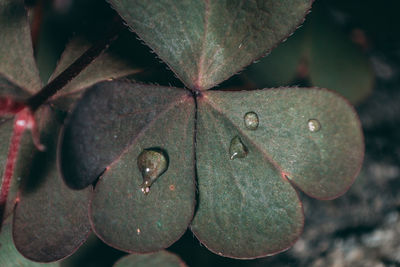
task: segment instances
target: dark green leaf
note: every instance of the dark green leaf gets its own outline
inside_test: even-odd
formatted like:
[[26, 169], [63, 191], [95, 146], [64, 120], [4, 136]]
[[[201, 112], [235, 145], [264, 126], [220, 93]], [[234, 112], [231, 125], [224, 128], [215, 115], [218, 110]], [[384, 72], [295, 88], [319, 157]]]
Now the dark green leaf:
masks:
[[69, 118], [64, 129], [62, 141], [60, 145], [60, 166], [66, 182], [70, 187], [80, 189], [85, 187], [94, 182], [110, 163], [117, 159], [126, 148], [142, 130], [150, 124], [156, 123], [159, 116], [174, 107], [183, 98], [188, 98], [188, 93], [181, 89], [135, 84], [127, 81], [120, 81], [116, 82], [105, 82], [94, 85], [82, 98]]
[[[97, 84], [86, 92], [73, 112], [65, 129], [61, 149], [60, 165], [67, 183], [74, 188], [82, 188], [93, 182], [106, 170], [96, 185], [91, 205], [91, 218], [94, 230], [105, 242], [115, 247], [126, 251], [145, 252], [155, 251], [169, 246], [184, 233], [193, 215], [195, 194], [194, 181], [194, 157], [193, 152], [194, 116], [194, 103], [190, 93], [182, 89], [134, 84], [129, 82], [116, 81]], [[149, 194], [145, 195], [141, 190], [143, 179], [138, 167], [137, 158], [142, 151], [151, 148], [157, 148], [165, 151], [169, 161], [168, 169], [151, 185]]]
[[29, 25], [24, 7], [24, 0], [0, 0], [0, 27], [1, 31], [0, 46], [0, 73], [2, 74], [14, 83], [28, 91], [33, 92], [41, 88], [41, 83], [33, 54]]
[[165, 251], [160, 251], [160, 252], [149, 254], [132, 254], [124, 257], [119, 260], [113, 267], [157, 267], [161, 266], [166, 267], [184, 267], [187, 265], [177, 256], [169, 252]]
[[110, 0], [113, 6], [129, 25], [174, 71], [188, 87], [203, 90], [208, 89], [227, 79], [257, 58], [268, 52], [291, 33], [303, 20], [313, 1], [309, 0], [261, 0], [253, 1], [243, 0], [197, 1], [183, 0], [175, 1], [171, 0], [153, 1]]
[[310, 23], [311, 32], [311, 36], [306, 39], [311, 42], [304, 45], [309, 47], [309, 73], [311, 82], [315, 86], [332, 89], [338, 92], [354, 104], [358, 103], [367, 97], [372, 91], [374, 84], [374, 75], [372, 67], [366, 55], [361, 49], [351, 42], [350, 37], [346, 35], [327, 21], [325, 16], [320, 15], [313, 18]]
[[[128, 59], [109, 51], [100, 56], [74, 79], [53, 97], [58, 107], [65, 109], [76, 99], [79, 98], [83, 91], [90, 86], [98, 82], [110, 79], [114, 79], [133, 74], [134, 74], [142, 70], [135, 66]], [[50, 80], [54, 79], [58, 75], [70, 65], [86, 51], [90, 46], [89, 42], [79, 38], [74, 38], [67, 46]]]
[[71, 267], [84, 266], [107, 267], [111, 266], [120, 258], [126, 255], [126, 253], [115, 249], [105, 244], [93, 233], [91, 233], [85, 243], [72, 255], [61, 262], [61, 267]]
[[67, 187], [59, 176], [55, 162], [56, 154], [56, 142], [60, 126], [54, 114], [47, 106], [37, 112], [38, 123], [40, 128], [44, 129], [41, 133], [41, 139], [46, 148], [46, 152], [36, 152], [31, 160], [20, 161], [31, 166], [22, 178], [19, 197], [20, 201], [16, 207], [14, 215], [13, 234], [16, 247], [25, 257], [35, 261], [46, 262], [55, 261], [70, 255], [85, 241], [90, 231], [90, 226], [88, 218], [88, 203], [91, 190], [73, 191]]
[[27, 259], [20, 254], [15, 247], [13, 242], [12, 233], [12, 217], [11, 217], [5, 221], [2, 227], [2, 230], [0, 236], [0, 266], [7, 267], [21, 266], [22, 267], [44, 267], [42, 266], [53, 267], [60, 266], [59, 263], [44, 264], [42, 263], [33, 262]]
[[298, 68], [302, 58], [304, 57], [303, 49], [304, 37], [304, 27], [307, 23], [309, 18], [308, 17], [302, 28], [298, 30], [283, 43], [276, 48], [268, 55], [260, 60], [257, 64], [253, 64], [246, 70], [241, 75], [247, 76], [252, 83], [253, 81], [258, 88], [288, 86], [296, 77], [298, 73]]
[[[295, 191], [291, 186], [291, 182], [310, 196], [323, 199], [331, 199], [345, 192], [353, 182], [361, 166], [364, 150], [362, 133], [358, 118], [350, 105], [337, 95], [325, 90], [289, 88], [267, 90], [232, 92], [206, 92], [198, 101], [197, 163], [199, 190], [199, 207], [192, 224], [192, 229], [198, 238], [211, 250], [222, 255], [239, 258], [249, 258], [260, 257], [281, 251], [292, 245], [302, 231], [303, 219], [301, 205]], [[231, 140], [238, 135], [248, 152], [246, 157], [231, 159], [230, 148]], [[245, 127], [244, 116], [249, 111], [255, 112], [260, 120], [257, 130], [250, 130]], [[310, 126], [309, 119], [319, 120]]]
[[259, 87], [273, 87], [291, 84], [295, 80], [296, 76], [303, 79], [307, 77], [312, 85], [335, 90], [348, 99], [351, 103], [356, 104], [366, 98], [371, 92], [374, 85], [374, 76], [372, 68], [367, 56], [361, 49], [351, 42], [349, 36], [345, 34], [335, 25], [330, 22], [329, 17], [326, 10], [314, 7], [312, 13], [308, 18], [301, 29], [299, 30], [283, 44], [277, 48], [268, 56], [260, 61], [260, 63], [252, 65], [242, 74], [247, 76]]

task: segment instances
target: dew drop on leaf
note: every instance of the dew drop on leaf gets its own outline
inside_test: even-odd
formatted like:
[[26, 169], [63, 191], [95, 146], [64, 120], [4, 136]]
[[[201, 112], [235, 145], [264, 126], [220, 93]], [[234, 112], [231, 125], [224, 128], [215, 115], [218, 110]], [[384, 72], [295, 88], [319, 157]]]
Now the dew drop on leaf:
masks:
[[159, 177], [167, 170], [168, 166], [168, 161], [166, 153], [160, 149], [144, 149], [140, 154], [137, 159], [137, 163], [139, 170], [141, 173], [143, 178], [143, 182], [140, 186], [143, 193], [147, 195], [150, 191], [150, 187], [156, 180]]
[[310, 119], [308, 122], [308, 127], [309, 131], [314, 132], [316, 132], [320, 130], [321, 129], [321, 125], [319, 121], [315, 119]]
[[229, 151], [231, 161], [237, 158], [242, 158], [246, 157], [248, 153], [248, 149], [247, 148], [243, 143], [240, 137], [239, 136], [235, 136], [231, 141]]
[[244, 123], [246, 128], [250, 130], [255, 130], [257, 129], [259, 124], [259, 120], [258, 115], [254, 112], [247, 112], [244, 117]]

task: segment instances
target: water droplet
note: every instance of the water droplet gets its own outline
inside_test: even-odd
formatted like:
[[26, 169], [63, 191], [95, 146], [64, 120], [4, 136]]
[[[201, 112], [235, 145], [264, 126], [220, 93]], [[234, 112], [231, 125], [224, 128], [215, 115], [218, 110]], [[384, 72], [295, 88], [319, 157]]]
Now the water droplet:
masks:
[[235, 136], [231, 141], [229, 151], [231, 161], [232, 160], [238, 158], [242, 158], [246, 157], [248, 153], [248, 149], [247, 148], [243, 143], [240, 137], [239, 136]]
[[245, 127], [250, 130], [255, 130], [257, 129], [259, 124], [259, 120], [258, 115], [254, 112], [247, 112], [244, 117], [244, 119]]
[[147, 195], [150, 191], [150, 187], [156, 180], [159, 177], [167, 170], [168, 166], [168, 161], [166, 153], [160, 149], [144, 149], [140, 154], [137, 159], [137, 163], [139, 170], [141, 173], [143, 178], [143, 182], [140, 186], [143, 193]]
[[308, 122], [308, 129], [312, 132], [316, 132], [320, 130], [321, 129], [321, 125], [319, 121], [315, 119], [310, 119]]

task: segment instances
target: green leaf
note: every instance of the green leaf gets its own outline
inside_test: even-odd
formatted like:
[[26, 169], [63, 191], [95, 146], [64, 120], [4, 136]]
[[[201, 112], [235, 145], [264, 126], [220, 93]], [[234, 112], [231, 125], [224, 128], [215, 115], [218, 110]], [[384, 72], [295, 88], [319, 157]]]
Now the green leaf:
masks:
[[11, 217], [5, 221], [3, 225], [0, 237], [0, 266], [8, 267], [11, 266], [35, 267], [44, 267], [42, 266], [53, 267], [60, 266], [60, 264], [58, 263], [45, 264], [41, 263], [33, 262], [27, 259], [20, 254], [15, 247], [13, 243], [12, 232], [12, 217]]
[[86, 239], [90, 231], [90, 226], [88, 218], [88, 204], [91, 190], [73, 191], [66, 186], [58, 174], [56, 164], [56, 144], [60, 125], [54, 113], [48, 107], [44, 107], [37, 112], [37, 123], [41, 129], [41, 141], [46, 147], [46, 152], [36, 152], [30, 160], [22, 161], [30, 166], [29, 170], [22, 178], [19, 195], [20, 200], [16, 207], [14, 215], [13, 234], [16, 247], [24, 256], [34, 261], [47, 262], [56, 261], [73, 253]]
[[299, 29], [283, 43], [273, 50], [270, 54], [263, 58], [256, 64], [251, 65], [240, 75], [247, 76], [251, 82], [254, 82], [257, 88], [266, 88], [284, 86], [288, 86], [296, 77], [298, 73], [298, 68], [301, 61], [304, 56], [303, 54], [304, 32], [304, 28], [310, 18], [308, 17], [301, 29]]
[[358, 104], [370, 94], [374, 85], [374, 74], [370, 63], [366, 54], [350, 40], [349, 36], [328, 20], [330, 14], [325, 10], [316, 5], [301, 29], [299, 30], [284, 43], [272, 51], [272, 53], [258, 63], [251, 66], [242, 75], [247, 76], [259, 87], [272, 87], [288, 85], [294, 81], [296, 77], [304, 78], [308, 78], [310, 83], [315, 86], [332, 89], [338, 92], [349, 100], [352, 104]]
[[[75, 188], [82, 188], [92, 183], [104, 172], [96, 185], [91, 204], [91, 219], [94, 230], [101, 239], [112, 246], [128, 252], [151, 252], [167, 247], [177, 240], [185, 231], [193, 215], [195, 197], [194, 174], [194, 152], [193, 148], [194, 134], [194, 101], [190, 93], [182, 89], [136, 84], [124, 81], [98, 83], [86, 92], [71, 115], [64, 131], [64, 137], [61, 144], [60, 164], [66, 183]], [[136, 160], [141, 152], [150, 148], [157, 148], [165, 152], [169, 162], [167, 170], [151, 185], [149, 194], [145, 195], [139, 186], [144, 182]]]
[[126, 253], [115, 249], [105, 244], [93, 233], [91, 233], [85, 243], [72, 255], [61, 262], [61, 267], [91, 266], [102, 267], [106, 267], [111, 266], [120, 258], [126, 255]]
[[[142, 70], [136, 66], [128, 59], [111, 51], [107, 51], [100, 56], [74, 79], [69, 83], [60, 91], [56, 94], [53, 98], [59, 108], [65, 109], [78, 98], [79, 98], [85, 89], [98, 82], [110, 79], [114, 79], [140, 72]], [[51, 80], [58, 76], [63, 71], [68, 67], [86, 51], [91, 45], [89, 42], [81, 38], [75, 38], [67, 45], [55, 70], [50, 79]]]
[[366, 54], [350, 40], [348, 36], [328, 22], [323, 14], [317, 13], [321, 16], [316, 16], [310, 21], [311, 35], [309, 43], [304, 46], [309, 45], [309, 72], [311, 82], [315, 86], [332, 89], [338, 92], [347, 98], [351, 103], [356, 104], [365, 99], [372, 91], [374, 84], [374, 72]]
[[15, 84], [30, 92], [36, 91], [41, 88], [41, 83], [33, 54], [29, 25], [24, 7], [24, 0], [0, 0], [0, 27], [1, 31], [0, 46], [0, 74], [2, 74]]
[[110, 0], [113, 6], [127, 23], [171, 68], [189, 88], [204, 90], [211, 88], [230, 77], [250, 63], [268, 52], [295, 30], [298, 25], [302, 22], [313, 1], [309, 0], [265, 0], [249, 1], [245, 0], [197, 1], [182, 0], [178, 1], [165, 0], [152, 1]]
[[[198, 100], [197, 162], [199, 195], [199, 206], [192, 224], [192, 229], [196, 236], [212, 251], [221, 255], [238, 258], [254, 258], [273, 254], [290, 247], [302, 232], [303, 218], [301, 205], [291, 183], [309, 195], [321, 199], [332, 199], [344, 193], [353, 182], [360, 169], [364, 154], [363, 136], [359, 121], [353, 109], [346, 101], [329, 91], [316, 89], [283, 88], [267, 90], [232, 92], [209, 91]], [[242, 143], [247, 149], [247, 156], [230, 159], [230, 148], [231, 140], [238, 135]], [[257, 130], [250, 130], [245, 127], [244, 117], [247, 112], [255, 112], [260, 120]], [[314, 123], [310, 129], [309, 119], [318, 120], [320, 128]]]
[[133, 254], [123, 257], [113, 266], [116, 267], [156, 267], [160, 266], [167, 267], [185, 267], [186, 265], [178, 256], [172, 253], [165, 251], [160, 251], [160, 252], [149, 254]]

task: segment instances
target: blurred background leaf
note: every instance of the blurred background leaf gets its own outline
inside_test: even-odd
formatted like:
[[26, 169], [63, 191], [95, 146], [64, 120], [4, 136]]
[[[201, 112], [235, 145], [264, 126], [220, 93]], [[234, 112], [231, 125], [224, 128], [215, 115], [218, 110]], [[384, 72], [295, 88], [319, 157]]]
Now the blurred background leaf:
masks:
[[367, 53], [368, 45], [364, 32], [360, 29], [354, 29], [353, 32], [347, 33], [341, 28], [339, 24], [332, 21], [333, 17], [326, 5], [317, 1], [313, 6], [313, 10], [302, 27], [291, 36], [286, 42], [279, 46], [257, 64], [253, 64], [240, 75], [244, 78], [253, 83], [255, 87], [261, 88], [276, 87], [297, 84], [327, 88], [336, 91], [345, 97], [353, 104], [358, 104], [371, 94], [374, 84], [374, 75], [371, 63]]

